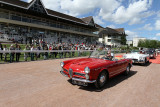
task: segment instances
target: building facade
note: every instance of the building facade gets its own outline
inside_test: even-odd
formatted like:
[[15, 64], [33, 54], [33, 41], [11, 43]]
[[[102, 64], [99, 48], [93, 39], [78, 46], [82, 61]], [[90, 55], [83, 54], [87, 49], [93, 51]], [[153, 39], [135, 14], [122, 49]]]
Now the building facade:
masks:
[[138, 47], [138, 42], [141, 40], [146, 40], [146, 38], [140, 37], [136, 37], [134, 38], [133, 39], [133, 47]]
[[105, 28], [100, 30], [99, 35], [99, 42], [104, 43], [106, 45], [114, 46], [119, 47], [122, 45], [123, 45], [121, 41], [122, 41], [122, 36], [126, 37], [126, 35], [124, 29], [125, 28], [114, 29], [107, 27]]
[[64, 42], [71, 43], [76, 44], [74, 43], [79, 43], [94, 44], [98, 38], [98, 35], [94, 33], [98, 30], [94, 21], [93, 17], [82, 18], [82, 19], [71, 16], [51, 10], [45, 8], [41, 0], [33, 0], [29, 3], [24, 2], [19, 0], [0, 0], [0, 39], [11, 41], [20, 41], [23, 43], [29, 43], [34, 40], [38, 40], [41, 39], [46, 42], [51, 43], [56, 42], [54, 43], [61, 42], [60, 43]]
[[128, 40], [126, 44], [129, 46], [132, 46], [133, 44], [133, 40]]

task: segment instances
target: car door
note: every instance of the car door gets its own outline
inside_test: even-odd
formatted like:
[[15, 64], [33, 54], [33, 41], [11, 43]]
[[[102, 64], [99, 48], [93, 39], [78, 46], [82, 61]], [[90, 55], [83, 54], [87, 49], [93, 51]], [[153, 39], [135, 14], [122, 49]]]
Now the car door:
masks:
[[126, 59], [123, 59], [118, 61], [119, 69], [119, 73], [120, 73], [126, 70], [127, 65], [128, 63]]
[[113, 61], [111, 62], [113, 63], [108, 66], [109, 76], [112, 77], [116, 75], [120, 72], [120, 65], [119, 61]]

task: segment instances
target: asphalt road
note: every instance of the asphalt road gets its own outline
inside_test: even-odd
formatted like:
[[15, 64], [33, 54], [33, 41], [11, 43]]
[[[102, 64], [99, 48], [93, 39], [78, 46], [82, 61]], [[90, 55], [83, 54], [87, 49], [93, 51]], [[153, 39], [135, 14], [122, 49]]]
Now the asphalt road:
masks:
[[68, 79], [59, 73], [60, 69], [60, 63], [64, 59], [56, 59], [58, 60], [53, 60], [32, 62], [28, 62], [8, 64], [0, 64], [0, 107], [80, 107], [122, 107], [160, 107], [160, 64], [149, 64], [145, 66], [134, 65], [131, 70], [130, 74], [128, 76], [120, 75], [116, 77], [111, 79], [102, 90], [97, 90], [94, 85], [90, 85], [87, 87], [83, 87], [72, 85]]

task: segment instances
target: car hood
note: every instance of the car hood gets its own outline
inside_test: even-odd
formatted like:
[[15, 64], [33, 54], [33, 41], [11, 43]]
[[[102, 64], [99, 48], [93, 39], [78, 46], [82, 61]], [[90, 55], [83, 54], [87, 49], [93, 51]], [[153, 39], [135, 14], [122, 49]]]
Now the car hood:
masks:
[[108, 63], [112, 61], [102, 60], [104, 59], [90, 58], [80, 58], [82, 59], [77, 59], [67, 64], [66, 65], [67, 69], [71, 68], [72, 69], [75, 71], [80, 71], [82, 74], [84, 72], [84, 68], [87, 67], [91, 68], [90, 69], [94, 67], [95, 66], [97, 66], [101, 64], [105, 63], [109, 62]]
[[133, 53], [129, 54], [123, 55], [127, 57], [125, 58], [132, 58], [130, 59], [136, 58], [134, 59], [139, 59], [139, 57], [146, 57], [150, 55], [147, 54], [137, 54]]

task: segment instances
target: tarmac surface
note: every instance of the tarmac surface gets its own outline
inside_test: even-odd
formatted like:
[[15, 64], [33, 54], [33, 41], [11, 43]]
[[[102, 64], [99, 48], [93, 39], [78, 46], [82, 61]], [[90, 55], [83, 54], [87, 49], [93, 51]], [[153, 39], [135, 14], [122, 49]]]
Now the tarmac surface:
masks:
[[132, 67], [129, 76], [120, 75], [116, 77], [111, 79], [102, 90], [97, 90], [94, 85], [90, 85], [87, 87], [83, 87], [75, 85], [72, 85], [68, 79], [60, 74], [59, 71], [61, 70], [60, 66], [60, 62], [68, 59], [55, 59], [57, 60], [38, 61], [7, 64], [0, 64], [0, 107], [118, 107], [160, 107], [160, 64], [154, 64], [150, 63], [145, 66], [141, 66], [137, 64]]

